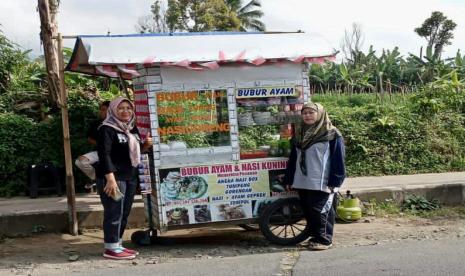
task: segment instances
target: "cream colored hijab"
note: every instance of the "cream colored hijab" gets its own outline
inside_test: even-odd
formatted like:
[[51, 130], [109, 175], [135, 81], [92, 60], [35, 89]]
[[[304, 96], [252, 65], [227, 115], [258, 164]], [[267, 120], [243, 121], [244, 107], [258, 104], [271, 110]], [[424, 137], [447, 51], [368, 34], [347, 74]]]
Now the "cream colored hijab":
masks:
[[303, 106], [302, 111], [309, 108], [317, 112], [317, 118], [314, 124], [310, 125], [305, 124], [303, 121], [296, 126], [295, 137], [295, 143], [298, 148], [303, 149], [307, 149], [312, 145], [316, 143], [326, 141], [330, 141], [334, 139], [339, 136], [342, 136], [338, 129], [334, 126], [332, 124], [329, 118], [328, 114], [322, 105], [318, 103], [308, 103]]
[[126, 134], [128, 138], [129, 151], [131, 163], [133, 167], [137, 167], [140, 162], [141, 155], [139, 142], [135, 135], [130, 132], [135, 126], [135, 115], [134, 111], [132, 117], [129, 122], [123, 122], [117, 118], [117, 111], [119, 104], [125, 101], [129, 103], [135, 112], [135, 109], [133, 103], [127, 99], [123, 97], [118, 97], [111, 101], [108, 109], [106, 118], [101, 125], [106, 125]]
[[[322, 105], [318, 103], [309, 103], [304, 105], [301, 111], [309, 108], [317, 112], [317, 118], [314, 124], [310, 125], [305, 124], [303, 121], [299, 124], [296, 124], [295, 134], [294, 139], [294, 143], [300, 150], [304, 151], [314, 144], [317, 143], [327, 141], [331, 141], [338, 137], [342, 136], [339, 130], [334, 126], [332, 124], [329, 118], [328, 114]], [[307, 171], [305, 159], [305, 154], [306, 153], [302, 152], [299, 162], [303, 175], [307, 175]]]

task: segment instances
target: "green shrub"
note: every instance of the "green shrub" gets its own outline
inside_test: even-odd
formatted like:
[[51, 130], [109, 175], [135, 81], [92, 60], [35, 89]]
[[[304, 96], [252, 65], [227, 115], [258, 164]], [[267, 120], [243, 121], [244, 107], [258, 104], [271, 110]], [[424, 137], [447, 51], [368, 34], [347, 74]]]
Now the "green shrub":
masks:
[[440, 204], [438, 200], [436, 199], [428, 200], [424, 197], [422, 196], [418, 196], [414, 194], [410, 196], [403, 202], [402, 207], [403, 210], [409, 211], [414, 214], [418, 212], [435, 210], [440, 208]]
[[57, 136], [58, 122], [53, 119], [44, 123], [37, 123], [23, 116], [12, 114], [0, 114], [0, 138], [2, 142], [0, 145], [0, 196], [10, 196], [15, 195], [25, 190], [27, 165], [35, 164], [47, 161], [51, 161], [57, 165], [61, 164], [61, 152], [55, 147], [61, 143], [61, 136]]
[[463, 113], [457, 112], [455, 103], [444, 104], [447, 106], [433, 115], [429, 115], [422, 113], [415, 100], [421, 96], [417, 94], [406, 99], [402, 96], [398, 95], [387, 101], [377, 101], [375, 95], [368, 95], [356, 95], [367, 104], [359, 106], [353, 102], [361, 102], [361, 100], [353, 101], [348, 100], [351, 96], [329, 96], [319, 95], [311, 97], [313, 101], [322, 103], [327, 109], [334, 124], [340, 129], [344, 136], [346, 145], [346, 161], [348, 176], [355, 176], [406, 174], [458, 171], [465, 169], [465, 132], [464, 128], [465, 117]]
[[[26, 191], [27, 173], [27, 169], [28, 165], [46, 162], [50, 162], [59, 167], [64, 167], [64, 159], [62, 133], [62, 121], [60, 116], [53, 116], [46, 121], [42, 122], [36, 122], [24, 116], [11, 113], [0, 113], [0, 163], [0, 196], [12, 196], [22, 194]], [[73, 164], [76, 157], [92, 150], [92, 147], [87, 144], [87, 139], [86, 135], [89, 124], [96, 119], [96, 113], [98, 105], [97, 99], [86, 98], [79, 94], [70, 94], [69, 107], [69, 120], [71, 139], [71, 149], [73, 157]], [[83, 191], [83, 185], [88, 179], [78, 170], [74, 168], [75, 182], [77, 191]]]

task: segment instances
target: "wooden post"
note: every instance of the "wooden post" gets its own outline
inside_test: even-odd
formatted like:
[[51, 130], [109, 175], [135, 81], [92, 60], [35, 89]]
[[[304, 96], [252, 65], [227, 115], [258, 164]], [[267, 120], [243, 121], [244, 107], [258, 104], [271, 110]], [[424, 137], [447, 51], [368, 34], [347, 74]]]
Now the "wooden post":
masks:
[[49, 92], [54, 104], [61, 108], [62, 114], [63, 136], [65, 158], [66, 176], [66, 184], [70, 234], [77, 235], [78, 231], [77, 217], [75, 199], [74, 179], [72, 169], [72, 161], [68, 118], [67, 95], [64, 80], [64, 65], [62, 45], [62, 39], [61, 35], [57, 37], [58, 30], [56, 20], [55, 21], [58, 6], [58, 2], [55, 0], [50, 4], [49, 0], [38, 0], [38, 6], [41, 24], [41, 39], [44, 46], [44, 52], [49, 83]]
[[383, 72], [379, 72], [379, 78], [380, 92], [381, 98], [383, 101], [384, 97], [384, 93], [383, 80]]
[[70, 138], [68, 108], [68, 96], [65, 85], [65, 72], [63, 52], [62, 43], [62, 38], [61, 34], [58, 34], [57, 43], [58, 48], [60, 85], [62, 122], [63, 130], [63, 140], [65, 157], [66, 177], [66, 185], [68, 209], [68, 214], [69, 230], [72, 235], [78, 235], [78, 228], [76, 207], [75, 196], [75, 192], [74, 179], [72, 167], [72, 158], [71, 151]]

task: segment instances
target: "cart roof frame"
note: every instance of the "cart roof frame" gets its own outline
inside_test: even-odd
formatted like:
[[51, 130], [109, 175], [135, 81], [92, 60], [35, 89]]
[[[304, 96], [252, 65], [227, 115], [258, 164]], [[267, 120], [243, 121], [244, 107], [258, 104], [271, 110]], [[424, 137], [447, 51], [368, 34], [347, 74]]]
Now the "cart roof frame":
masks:
[[329, 60], [334, 60], [337, 53], [322, 37], [299, 32], [292, 33], [230, 32], [206, 32], [204, 33], [174, 33], [152, 34], [102, 35], [83, 35], [77, 37], [72, 56], [66, 70], [99, 76], [120, 77], [128, 79], [139, 76], [137, 66], [151, 67], [156, 66], [164, 67], [169, 66], [179, 67], [195, 71], [214, 70], [225, 64], [241, 64], [249, 66], [259, 66], [265, 64], [280, 62], [308, 63], [323, 63]]

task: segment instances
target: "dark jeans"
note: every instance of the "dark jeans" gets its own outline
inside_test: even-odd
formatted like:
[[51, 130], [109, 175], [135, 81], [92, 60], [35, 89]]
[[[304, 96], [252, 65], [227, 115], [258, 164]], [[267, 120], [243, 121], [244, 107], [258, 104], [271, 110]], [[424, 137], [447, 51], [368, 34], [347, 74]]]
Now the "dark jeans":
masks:
[[103, 225], [105, 248], [110, 249], [119, 247], [119, 241], [122, 237], [127, 224], [127, 220], [130, 213], [133, 202], [136, 189], [136, 180], [118, 180], [117, 184], [120, 190], [125, 196], [119, 201], [115, 201], [104, 192], [103, 189], [106, 183], [106, 180], [101, 178], [97, 178], [97, 187], [104, 210], [104, 214]]
[[307, 190], [299, 189], [298, 191], [302, 209], [308, 224], [309, 224], [312, 237], [310, 241], [326, 245], [328, 245], [332, 243], [334, 225], [335, 221], [335, 208], [337, 200], [337, 194], [334, 194], [334, 199], [328, 210], [323, 210], [328, 201], [330, 194], [320, 191]]

